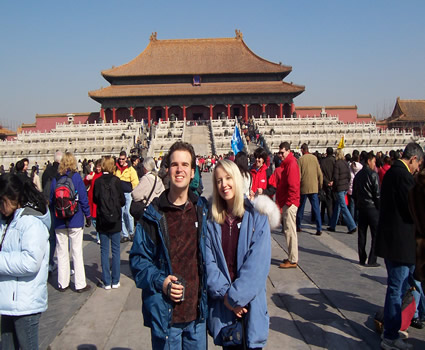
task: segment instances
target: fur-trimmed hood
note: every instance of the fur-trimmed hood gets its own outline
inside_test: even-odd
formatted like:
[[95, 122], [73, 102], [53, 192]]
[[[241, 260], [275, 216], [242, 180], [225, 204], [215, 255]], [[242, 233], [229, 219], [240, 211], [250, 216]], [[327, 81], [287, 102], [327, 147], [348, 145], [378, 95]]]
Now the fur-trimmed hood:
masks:
[[271, 229], [277, 228], [281, 223], [281, 213], [276, 203], [269, 198], [268, 196], [264, 195], [259, 195], [254, 198], [253, 203], [254, 208], [261, 214], [268, 216], [269, 224]]

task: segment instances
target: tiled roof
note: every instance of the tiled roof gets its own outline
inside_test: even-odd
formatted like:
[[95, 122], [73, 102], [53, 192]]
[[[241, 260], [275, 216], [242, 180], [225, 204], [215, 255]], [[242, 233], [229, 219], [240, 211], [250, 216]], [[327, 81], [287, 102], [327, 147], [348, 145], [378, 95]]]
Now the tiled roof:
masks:
[[233, 38], [193, 39], [157, 40], [156, 34], [151, 36], [151, 41], [143, 52], [130, 62], [111, 69], [102, 71], [104, 77], [160, 76], [167, 75], [187, 75], [260, 73], [291, 73], [292, 67], [268, 61], [254, 54], [247, 46], [243, 40], [241, 34]]
[[304, 91], [304, 86], [291, 84], [280, 81], [268, 81], [264, 82], [235, 82], [213, 83], [206, 83], [199, 86], [194, 86], [191, 84], [157, 84], [135, 85], [113, 85], [106, 88], [89, 92], [89, 96], [94, 99], [98, 98], [127, 97], [135, 97], [144, 96], [148, 97], [159, 96], [175, 96], [198, 95], [204, 95], [249, 94], [289, 93], [298, 95]]
[[8, 136], [12, 136], [17, 134], [17, 133], [6, 128], [0, 127], [0, 134], [6, 135]]
[[405, 121], [425, 121], [425, 100], [402, 100], [398, 98], [392, 114], [387, 120], [388, 123], [391, 123]]

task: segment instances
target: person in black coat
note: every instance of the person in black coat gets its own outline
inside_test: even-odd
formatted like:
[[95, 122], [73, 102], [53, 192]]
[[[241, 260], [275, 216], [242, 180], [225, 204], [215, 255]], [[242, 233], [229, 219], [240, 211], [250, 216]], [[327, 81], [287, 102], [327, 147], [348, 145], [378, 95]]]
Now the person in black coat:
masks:
[[380, 205], [380, 189], [379, 178], [376, 170], [376, 156], [371, 152], [367, 154], [363, 168], [357, 173], [354, 179], [353, 186], [352, 196], [359, 214], [358, 221], [358, 242], [359, 264], [365, 266], [367, 255], [365, 250], [366, 244], [367, 230], [370, 226], [371, 236], [371, 246], [367, 266], [372, 267], [376, 267], [380, 266], [377, 262], [377, 258], [375, 254], [375, 247]]
[[402, 298], [409, 285], [409, 280], [413, 275], [416, 260], [415, 253], [416, 246], [414, 225], [408, 204], [408, 194], [415, 184], [413, 175], [417, 172], [422, 162], [424, 155], [422, 147], [414, 142], [407, 145], [400, 160], [395, 160], [392, 166], [384, 176], [381, 189], [381, 205], [376, 246], [376, 254], [385, 259], [388, 278], [384, 310], [384, 337], [381, 344], [382, 348], [390, 348], [389, 346], [402, 342], [399, 337], [399, 331], [401, 324], [401, 308]]
[[[103, 175], [98, 178], [94, 184], [93, 201], [97, 206], [96, 229], [100, 236], [102, 276], [103, 288], [108, 290], [112, 288], [119, 288], [120, 284], [120, 235], [122, 228], [122, 208], [125, 204], [125, 198], [119, 178], [113, 175], [115, 170], [115, 162], [112, 157], [106, 156], [102, 161], [102, 167]], [[112, 267], [110, 267], [109, 260], [109, 244], [111, 241], [112, 259]]]
[[335, 158], [333, 154], [333, 148], [329, 146], [326, 150], [326, 157], [320, 161], [320, 165], [323, 175], [323, 184], [322, 188], [324, 192], [324, 197], [321, 204], [321, 219], [323, 224], [324, 221], [325, 209], [327, 212], [328, 223], [329, 225], [333, 214], [334, 198], [332, 188], [333, 183], [332, 180], [333, 175], [333, 171], [335, 164]]
[[345, 157], [342, 149], [338, 149], [336, 153], [336, 160], [333, 172], [333, 190], [336, 196], [336, 200], [331, 221], [329, 226], [328, 231], [335, 232], [335, 230], [340, 213], [341, 211], [343, 216], [344, 221], [347, 226], [349, 235], [356, 232], [356, 225], [348, 209], [345, 199], [348, 190], [351, 177], [349, 168], [348, 164], [345, 160]]

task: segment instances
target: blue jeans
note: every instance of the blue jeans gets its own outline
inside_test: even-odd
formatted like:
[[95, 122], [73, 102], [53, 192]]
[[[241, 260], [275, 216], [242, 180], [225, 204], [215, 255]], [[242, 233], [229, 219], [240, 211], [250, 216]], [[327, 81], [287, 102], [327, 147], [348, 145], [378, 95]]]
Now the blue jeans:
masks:
[[[111, 284], [117, 284], [120, 280], [120, 232], [110, 234], [106, 233], [100, 232], [100, 237], [101, 245], [100, 243], [101, 253], [102, 279], [105, 286], [110, 286]], [[112, 259], [112, 268], [110, 267], [109, 256], [109, 241], [111, 241]], [[111, 280], [111, 269], [112, 271], [112, 282]]]
[[413, 280], [413, 283], [416, 289], [416, 290], [412, 292], [413, 295], [415, 299], [416, 307], [416, 311], [414, 317], [415, 318], [423, 319], [425, 315], [425, 296], [422, 287], [421, 282], [417, 280]]
[[22, 349], [23, 350], [38, 350], [38, 329], [41, 312], [36, 314], [34, 314], [19, 316], [13, 316], [1, 315], [1, 345], [2, 350]]
[[96, 240], [99, 241], [100, 239], [99, 233], [96, 228], [96, 218], [93, 218], [92, 216], [92, 224], [96, 231]]
[[341, 191], [336, 193], [336, 200], [330, 225], [329, 225], [331, 229], [335, 229], [341, 210], [342, 212], [343, 217], [345, 224], [346, 224], [349, 231], [350, 231], [356, 228], [356, 225], [347, 207], [345, 200], [346, 191]]
[[403, 264], [398, 263], [385, 259], [388, 278], [387, 279], [387, 287], [384, 310], [384, 337], [393, 340], [399, 337], [398, 332], [401, 326], [401, 307], [402, 299], [409, 286], [409, 275], [412, 279], [415, 265]]
[[296, 222], [297, 228], [298, 230], [301, 226], [301, 222], [303, 218], [305, 205], [306, 203], [307, 198], [308, 198], [311, 205], [311, 209], [314, 214], [316, 222], [316, 228], [318, 232], [322, 231], [322, 224], [320, 211], [319, 204], [318, 194], [317, 193], [313, 193], [311, 194], [302, 194], [300, 198], [300, 205], [298, 209], [296, 217]]
[[173, 350], [205, 350], [207, 347], [207, 339], [206, 324], [205, 322], [201, 323], [194, 321], [186, 323], [174, 324], [169, 328], [169, 334], [167, 339], [157, 338], [152, 333], [152, 349], [158, 350], [162, 349]]
[[129, 237], [129, 236], [134, 234], [134, 218], [131, 216], [130, 211], [130, 206], [132, 201], [131, 192], [125, 192], [124, 194], [126, 201], [125, 205], [122, 209], [122, 237]]

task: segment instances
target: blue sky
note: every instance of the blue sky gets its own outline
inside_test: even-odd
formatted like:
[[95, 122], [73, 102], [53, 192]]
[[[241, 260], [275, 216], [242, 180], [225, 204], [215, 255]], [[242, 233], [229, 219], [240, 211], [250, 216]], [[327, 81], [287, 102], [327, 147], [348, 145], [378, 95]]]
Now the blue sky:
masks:
[[297, 106], [357, 105], [359, 113], [383, 117], [391, 113], [398, 96], [404, 99], [425, 99], [425, 0], [359, 0], [355, 1], [341, 0], [267, 0], [163, 1], [122, 0], [24, 1], [0, 0], [0, 122], [13, 128], [23, 122], [30, 123], [35, 121], [35, 114], [90, 112], [99, 110], [100, 105], [88, 97], [88, 91], [109, 85], [99, 73], [103, 70], [126, 63], [142, 52], [148, 44], [150, 33], [156, 31], [159, 39], [234, 37], [236, 29], [240, 29], [248, 46], [258, 55], [268, 60], [292, 66], [293, 72], [284, 80], [306, 86], [306, 91], [294, 100]]

